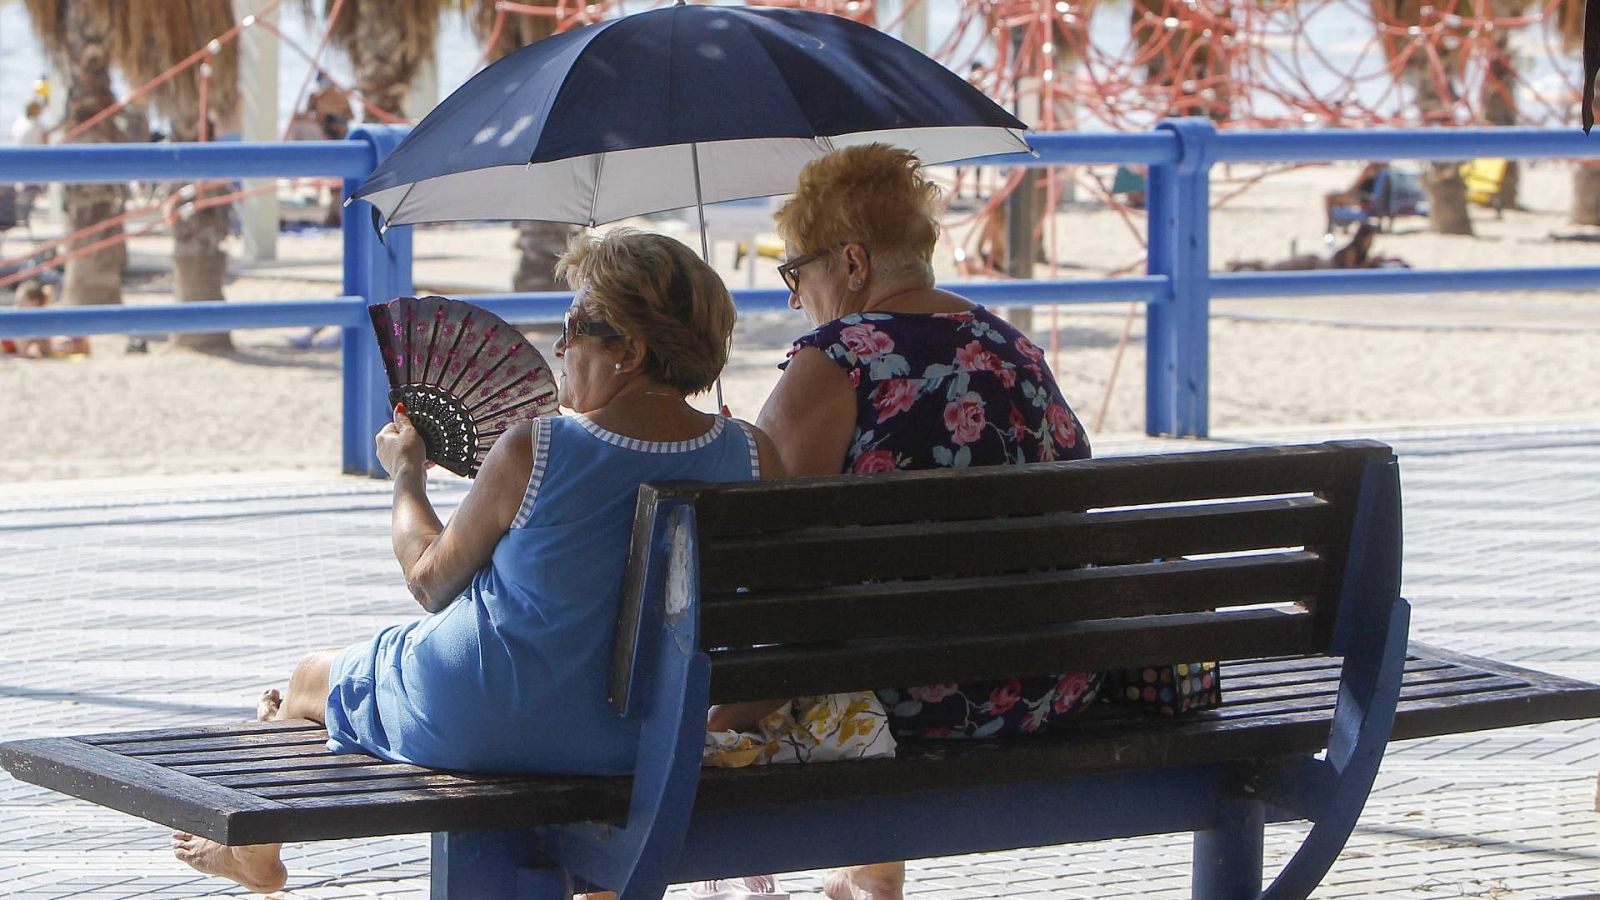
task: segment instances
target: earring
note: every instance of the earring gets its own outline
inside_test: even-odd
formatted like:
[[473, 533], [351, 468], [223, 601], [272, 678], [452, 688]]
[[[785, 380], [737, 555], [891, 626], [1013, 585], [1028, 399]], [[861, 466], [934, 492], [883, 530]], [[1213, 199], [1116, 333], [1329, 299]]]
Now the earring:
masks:
[[623, 367], [620, 362], [614, 364], [614, 369], [617, 371], [621, 371]]

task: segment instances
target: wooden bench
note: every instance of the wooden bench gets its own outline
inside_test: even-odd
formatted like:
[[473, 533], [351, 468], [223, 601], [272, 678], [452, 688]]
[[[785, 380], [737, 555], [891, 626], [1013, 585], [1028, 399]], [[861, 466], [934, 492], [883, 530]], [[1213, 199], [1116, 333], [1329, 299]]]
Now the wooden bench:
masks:
[[[1384, 444], [1356, 442], [895, 475], [801, 479], [759, 485], [647, 485], [639, 500], [612, 681], [614, 705], [643, 723], [634, 777], [472, 777], [326, 752], [322, 730], [310, 723], [253, 724], [20, 741], [0, 746], [0, 760], [16, 777], [230, 844], [315, 840], [432, 831], [435, 897], [561, 897], [575, 884], [620, 888], [624, 900], [659, 897], [669, 882], [1192, 830], [1195, 897], [1232, 898], [1261, 894], [1263, 822], [1307, 818], [1315, 825], [1264, 896], [1305, 897], [1333, 863], [1362, 809], [1387, 741], [1600, 714], [1600, 688], [1407, 642], [1407, 605], [1399, 596], [1401, 520], [1396, 460]], [[1074, 670], [1105, 670], [1199, 659], [1222, 660], [1223, 707], [1173, 722], [1105, 706], [1051, 735], [995, 741], [903, 741], [896, 760], [703, 771], [700, 767], [707, 703]]]

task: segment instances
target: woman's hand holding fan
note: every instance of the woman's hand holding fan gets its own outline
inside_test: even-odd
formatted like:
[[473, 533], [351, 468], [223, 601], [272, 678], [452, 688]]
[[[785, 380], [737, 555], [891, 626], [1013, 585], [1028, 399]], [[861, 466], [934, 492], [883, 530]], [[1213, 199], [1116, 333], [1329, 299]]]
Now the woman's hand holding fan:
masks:
[[389, 384], [389, 403], [402, 407], [424, 443], [427, 459], [457, 474], [473, 478], [496, 438], [514, 425], [557, 410], [557, 388], [547, 362], [525, 337], [494, 314], [465, 302], [434, 296], [398, 299], [369, 308]]

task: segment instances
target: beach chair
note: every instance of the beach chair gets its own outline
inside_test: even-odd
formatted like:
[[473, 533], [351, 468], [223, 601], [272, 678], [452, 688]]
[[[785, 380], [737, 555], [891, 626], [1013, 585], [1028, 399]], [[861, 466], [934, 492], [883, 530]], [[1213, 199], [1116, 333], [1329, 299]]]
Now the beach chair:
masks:
[[1390, 231], [1396, 216], [1429, 216], [1427, 195], [1416, 172], [1388, 166], [1376, 175], [1372, 192], [1362, 203], [1337, 206], [1331, 211], [1327, 229], [1329, 233], [1355, 225], [1373, 223], [1382, 231]]
[[1461, 164], [1459, 172], [1467, 187], [1467, 199], [1470, 203], [1495, 209], [1497, 216], [1503, 216], [1503, 190], [1509, 163], [1505, 158], [1480, 158]]

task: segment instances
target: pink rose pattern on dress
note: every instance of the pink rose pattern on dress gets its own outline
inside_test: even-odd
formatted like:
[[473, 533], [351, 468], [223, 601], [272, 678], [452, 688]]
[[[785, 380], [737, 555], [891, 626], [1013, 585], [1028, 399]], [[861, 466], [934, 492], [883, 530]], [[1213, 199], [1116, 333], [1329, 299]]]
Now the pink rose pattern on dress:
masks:
[[898, 467], [893, 455], [889, 450], [872, 450], [863, 454], [856, 459], [852, 471], [858, 474], [868, 474], [891, 471], [896, 471]]
[[895, 348], [895, 343], [887, 333], [880, 331], [870, 324], [848, 326], [840, 331], [839, 340], [849, 350], [862, 360], [868, 361], [892, 352]]
[[943, 413], [945, 427], [950, 433], [950, 440], [958, 446], [974, 443], [981, 437], [986, 422], [982, 398], [974, 392], [968, 392], [946, 406]]
[[[878, 413], [876, 422], [880, 423], [911, 408], [922, 391], [921, 380], [896, 378], [882, 381], [872, 393], [872, 402]], [[853, 370], [858, 374], [860, 370]]]
[[[842, 471], [861, 474], [958, 466], [997, 465], [1090, 457], [1090, 443], [1045, 363], [1043, 350], [1007, 323], [982, 307], [967, 313], [925, 315], [880, 313], [853, 314], [822, 326], [796, 341], [789, 355], [809, 347], [821, 351], [849, 376], [857, 400], [856, 427]], [[1100, 674], [1071, 674], [879, 690], [897, 736], [985, 737], [1045, 730], [1071, 718], [1096, 698], [1102, 682]]]

